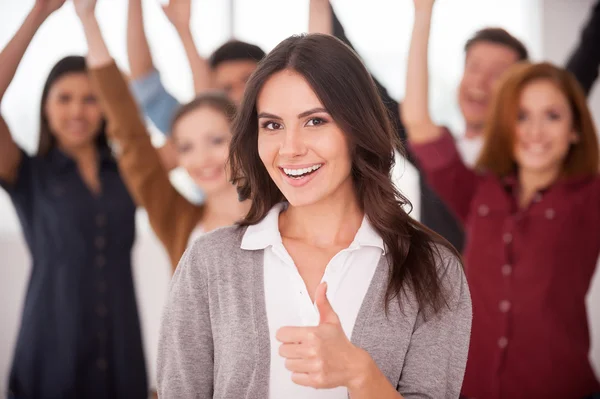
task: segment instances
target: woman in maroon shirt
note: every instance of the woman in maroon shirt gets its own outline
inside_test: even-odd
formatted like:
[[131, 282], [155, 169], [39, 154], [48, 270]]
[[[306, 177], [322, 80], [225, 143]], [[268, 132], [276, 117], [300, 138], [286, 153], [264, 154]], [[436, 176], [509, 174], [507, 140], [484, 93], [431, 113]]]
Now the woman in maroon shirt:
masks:
[[432, 122], [427, 109], [427, 43], [433, 0], [415, 1], [415, 22], [409, 56], [406, 98], [403, 109], [403, 117], [412, 148], [426, 174], [428, 181], [464, 224], [468, 236], [464, 256], [473, 304], [473, 321], [470, 351], [462, 393], [468, 398], [585, 398], [600, 392], [600, 386], [588, 359], [590, 345], [585, 300], [600, 251], [600, 186], [598, 148], [596, 133], [583, 91], [569, 72], [546, 63], [517, 65], [505, 75], [498, 87], [487, 125], [484, 148], [474, 171], [469, 169], [462, 162], [450, 133]]

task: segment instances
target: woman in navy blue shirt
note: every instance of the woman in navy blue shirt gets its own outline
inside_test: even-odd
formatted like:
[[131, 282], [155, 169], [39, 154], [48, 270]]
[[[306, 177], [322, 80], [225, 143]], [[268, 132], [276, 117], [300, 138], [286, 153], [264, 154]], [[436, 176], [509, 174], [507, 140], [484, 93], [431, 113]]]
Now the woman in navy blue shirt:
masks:
[[[91, 89], [84, 58], [71, 55], [59, 61], [51, 71], [42, 94], [39, 150], [35, 156], [29, 156], [14, 143], [5, 120], [0, 116], [0, 184], [8, 193], [17, 212], [33, 261], [33, 265], [9, 381], [9, 398], [147, 398], [147, 384], [142, 343], [131, 269], [131, 251], [135, 234], [135, 206], [123, 183], [106, 140], [104, 117]], [[64, 4], [65, 0], [38, 0], [16, 34], [0, 54], [0, 101], [12, 79], [22, 57], [36, 31], [49, 15]]]

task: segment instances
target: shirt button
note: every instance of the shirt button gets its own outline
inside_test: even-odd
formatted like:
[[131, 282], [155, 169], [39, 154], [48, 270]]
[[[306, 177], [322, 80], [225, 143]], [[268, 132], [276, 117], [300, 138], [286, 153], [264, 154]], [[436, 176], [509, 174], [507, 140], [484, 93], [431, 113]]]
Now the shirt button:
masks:
[[505, 233], [503, 236], [503, 240], [505, 244], [508, 244], [512, 242], [512, 234], [508, 233]]
[[501, 269], [502, 273], [504, 276], [508, 276], [512, 274], [512, 266], [508, 264], [504, 264]]
[[545, 212], [545, 217], [549, 220], [550, 220], [554, 219], [555, 215], [555, 213], [554, 209], [550, 208], [548, 208]]
[[107, 361], [103, 358], [99, 358], [96, 363], [98, 368], [99, 369], [103, 371], [107, 369]]
[[100, 255], [99, 254], [96, 258], [95, 262], [96, 266], [100, 269], [104, 267], [106, 263], [104, 256]]
[[97, 334], [98, 339], [100, 342], [104, 342], [105, 341], [107, 337], [107, 333], [104, 331], [99, 331]]
[[100, 236], [97, 236], [95, 240], [95, 244], [96, 248], [100, 250], [104, 248], [105, 244], [105, 238]]
[[106, 316], [107, 312], [108, 312], [106, 307], [105, 306], [101, 304], [96, 307], [96, 313], [101, 317], [102, 317]]
[[536, 193], [534, 197], [533, 198], [533, 202], [537, 203], [541, 202], [542, 198], [542, 194], [540, 193]]
[[483, 204], [478, 207], [478, 214], [481, 216], [487, 216], [489, 213], [489, 207], [486, 205]]
[[502, 337], [498, 340], [498, 344], [499, 348], [503, 349], [507, 347], [508, 343], [508, 339], [506, 337]]
[[500, 300], [499, 308], [501, 312], [505, 313], [509, 311], [511, 306], [510, 302], [506, 300], [502, 300], [501, 302]]
[[106, 216], [103, 214], [100, 214], [96, 215], [96, 225], [99, 227], [104, 227], [106, 223]]
[[104, 293], [106, 290], [106, 283], [102, 281], [97, 284], [97, 289], [99, 293]]

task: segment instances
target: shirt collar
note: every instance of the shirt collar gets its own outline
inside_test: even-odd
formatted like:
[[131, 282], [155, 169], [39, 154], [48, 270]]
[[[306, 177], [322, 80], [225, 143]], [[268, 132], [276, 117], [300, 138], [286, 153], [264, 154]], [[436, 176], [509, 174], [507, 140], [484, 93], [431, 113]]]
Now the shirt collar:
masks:
[[[244, 234], [241, 244], [241, 249], [248, 250], [259, 250], [282, 243], [281, 236], [279, 230], [279, 214], [287, 208], [287, 203], [280, 203], [271, 209], [262, 221], [254, 225], [250, 225]], [[350, 249], [357, 249], [364, 246], [375, 247], [380, 248], [385, 255], [385, 246], [382, 238], [374, 229], [366, 216], [365, 216], [353, 242], [349, 246]]]
[[[55, 147], [51, 149], [48, 155], [48, 158], [51, 164], [55, 166], [60, 170], [63, 170], [76, 166], [74, 161], [71, 157], [55, 146]], [[102, 146], [98, 149], [100, 165], [106, 165], [114, 163], [114, 159], [110, 148]]]

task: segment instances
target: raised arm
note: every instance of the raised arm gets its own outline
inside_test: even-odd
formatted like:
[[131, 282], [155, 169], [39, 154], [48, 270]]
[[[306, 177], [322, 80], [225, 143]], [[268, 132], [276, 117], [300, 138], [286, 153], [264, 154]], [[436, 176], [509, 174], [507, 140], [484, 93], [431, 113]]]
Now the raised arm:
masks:
[[[310, 0], [309, 13], [309, 33], [316, 33], [329, 34], [339, 39], [356, 51], [346, 34], [344, 28], [338, 18], [333, 8], [330, 4], [329, 0]], [[400, 104], [394, 99], [391, 96], [385, 87], [372, 75], [371, 75], [383, 102], [387, 109], [392, 122], [400, 139], [404, 142], [406, 141], [406, 134], [405, 129], [400, 118]], [[412, 156], [408, 150], [408, 160], [412, 162]]]
[[77, 12], [83, 26], [88, 46], [88, 63], [91, 79], [108, 121], [108, 135], [119, 144], [119, 169], [129, 190], [138, 203], [146, 209], [151, 224], [155, 232], [166, 248], [173, 264], [177, 263], [202, 210], [191, 204], [172, 186], [156, 152], [152, 145], [151, 140], [124, 78], [114, 62], [103, 40], [94, 12], [95, 0], [74, 0]]
[[145, 33], [144, 28], [142, 4], [142, 0], [129, 0], [128, 8], [127, 29], [127, 51], [130, 70], [132, 81], [146, 76], [154, 71], [154, 67], [147, 39]]
[[192, 72], [194, 84], [195, 93], [198, 94], [212, 88], [211, 79], [211, 71], [208, 63], [204, 58], [200, 56], [197, 50], [190, 27], [191, 13], [191, 0], [170, 0], [169, 4], [163, 7], [163, 11], [176, 30], [182, 42]]
[[162, 134], [169, 136], [171, 119], [180, 105], [179, 101], [167, 91], [162, 82], [159, 74], [153, 64], [144, 28], [143, 17], [142, 0], [129, 0], [127, 32], [127, 45], [128, 59], [131, 72], [131, 87], [136, 100], [145, 114], [153, 123]]
[[600, 65], [600, 0], [593, 7], [591, 16], [582, 31], [580, 41], [567, 62], [566, 69], [573, 73], [588, 96], [598, 76]]
[[407, 134], [411, 153], [415, 158], [419, 165], [420, 170], [425, 174], [427, 182], [452, 210], [464, 224], [468, 217], [471, 203], [481, 179], [476, 173], [466, 167], [457, 151], [452, 135], [445, 128], [435, 125], [431, 119], [429, 111], [428, 80], [428, 44], [431, 20], [434, 0], [414, 0], [415, 6], [415, 12], [414, 23], [409, 52], [406, 83], [406, 95], [402, 105], [402, 117]]
[[415, 144], [433, 141], [439, 138], [441, 129], [433, 123], [429, 111], [429, 97], [428, 92], [429, 88], [428, 65], [428, 45], [434, 0], [414, 0], [414, 21], [407, 64], [406, 93], [401, 112], [401, 117], [407, 131], [408, 139]]
[[309, 9], [309, 33], [318, 33], [332, 35], [333, 33], [333, 22], [332, 9], [328, 0], [310, 0]]
[[[14, 76], [25, 52], [38, 29], [47, 18], [64, 4], [66, 0], [37, 0], [34, 6], [17, 32], [0, 54], [0, 104]], [[22, 157], [22, 153], [14, 141], [5, 120], [0, 115], [0, 179], [7, 184], [12, 184], [16, 181], [19, 167]]]

